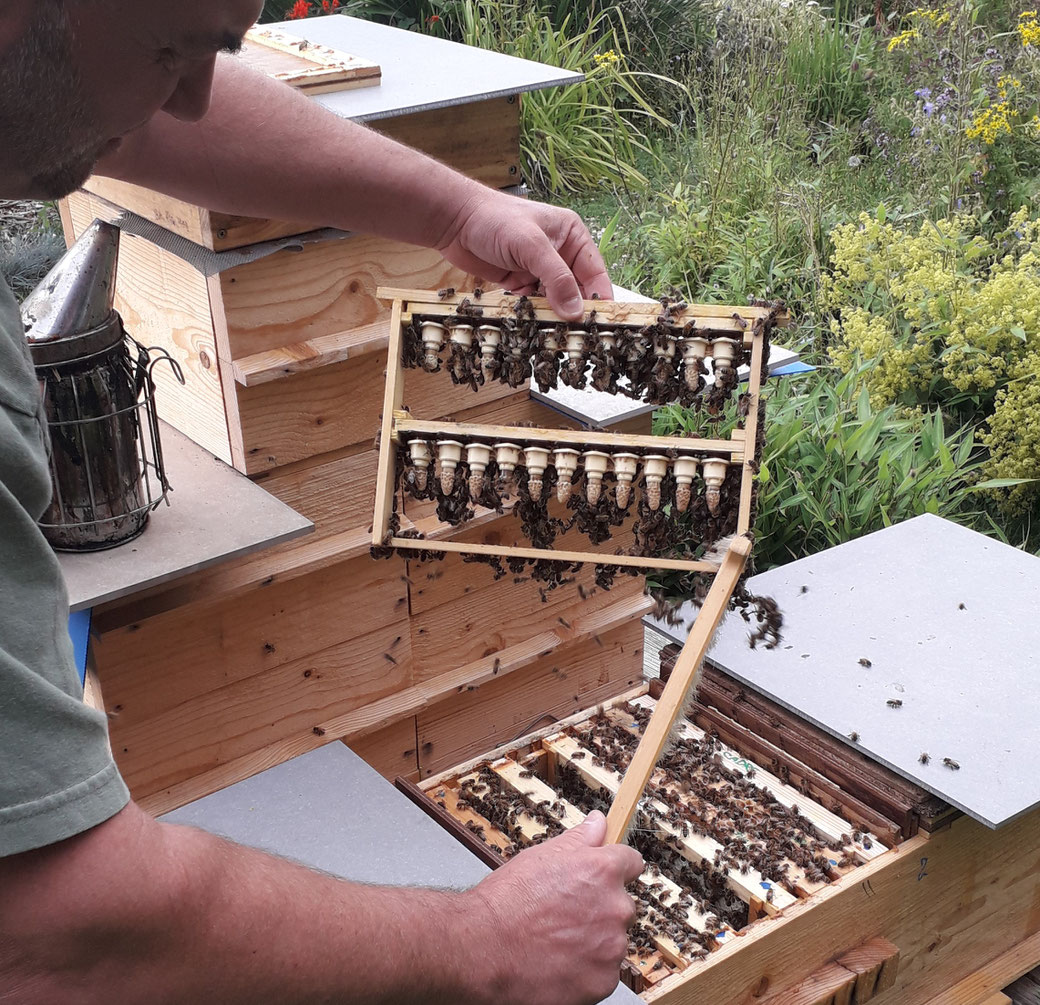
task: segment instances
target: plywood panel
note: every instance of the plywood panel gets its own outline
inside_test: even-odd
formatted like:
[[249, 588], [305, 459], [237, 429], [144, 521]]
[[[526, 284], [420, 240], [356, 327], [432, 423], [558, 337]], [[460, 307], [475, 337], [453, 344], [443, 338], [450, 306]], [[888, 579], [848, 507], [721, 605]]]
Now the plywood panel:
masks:
[[472, 281], [460, 270], [443, 259], [438, 251], [368, 235], [358, 235], [303, 245], [302, 250], [285, 250], [220, 273], [219, 280], [227, 334], [221, 333], [221, 356], [231, 360], [389, 320], [390, 305], [376, 298], [377, 287], [402, 282], [433, 290], [447, 286], [472, 288]]
[[519, 184], [520, 99], [517, 95], [420, 112], [368, 123], [374, 130], [429, 154], [459, 171], [497, 189]]
[[[544, 631], [561, 630], [567, 634], [578, 619], [628, 597], [639, 597], [643, 591], [642, 579], [623, 579], [611, 591], [595, 590], [593, 568], [587, 567], [578, 574], [578, 581], [545, 593], [543, 601], [537, 584], [530, 581], [515, 584], [513, 575], [466, 593], [460, 598], [416, 614], [410, 620], [417, 679], [428, 679], [453, 668], [487, 657]], [[435, 563], [410, 570], [413, 595], [428, 582], [424, 577], [436, 574]], [[465, 566], [476, 586], [490, 578], [490, 573], [479, 566]], [[585, 594], [584, 599], [578, 589], [580, 584]]]
[[[374, 443], [382, 409], [386, 362], [385, 353], [374, 353], [320, 369], [249, 388], [238, 386], [237, 397], [247, 474], [255, 473], [357, 443]], [[417, 416], [439, 418], [476, 405], [512, 395], [515, 391], [504, 384], [488, 384], [474, 392], [467, 386], [454, 386], [447, 374], [410, 371], [406, 374], [404, 403]]]
[[558, 650], [523, 669], [443, 702], [417, 716], [420, 770], [424, 778], [584, 708], [589, 708], [635, 685], [641, 680], [642, 624], [637, 618], [603, 633], [598, 641], [588, 640]]
[[[293, 742], [296, 754], [329, 741], [319, 724], [328, 717], [343, 714], [408, 686], [411, 680], [411, 660], [406, 621], [400, 621], [286, 664], [185, 701], [154, 716], [131, 724], [118, 718], [110, 719], [111, 742], [117, 763], [135, 798], [162, 790], [279, 742]], [[384, 657], [398, 637], [402, 640], [394, 649], [396, 663], [390, 663]]]
[[313, 458], [254, 476], [256, 483], [314, 522], [315, 530], [308, 540], [356, 528], [366, 529], [372, 522], [378, 453], [370, 448], [351, 453], [349, 447], [346, 452], [337, 452]]
[[[406, 590], [400, 561], [375, 562], [366, 556], [337, 564], [295, 580], [256, 587], [253, 591], [201, 605], [179, 607], [101, 634], [94, 640], [93, 651], [112, 722], [128, 726], [157, 716], [190, 700], [373, 631], [402, 618]], [[401, 641], [390, 652], [409, 647]]]
[[[229, 463], [232, 459], [206, 281], [192, 266], [141, 238], [123, 232], [120, 243], [116, 304], [128, 331], [141, 345], [165, 348], [180, 366], [186, 382], [182, 387], [167, 364], [158, 364], [153, 368], [158, 414], [212, 453]], [[76, 237], [96, 218], [112, 219], [114, 210], [93, 196], [76, 193], [67, 202]]]

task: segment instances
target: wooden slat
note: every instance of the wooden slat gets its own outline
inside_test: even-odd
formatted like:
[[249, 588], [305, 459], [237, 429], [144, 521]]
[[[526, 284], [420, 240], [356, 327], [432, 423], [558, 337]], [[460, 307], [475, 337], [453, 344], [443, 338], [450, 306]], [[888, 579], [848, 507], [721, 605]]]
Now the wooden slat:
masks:
[[[482, 816], [471, 810], [458, 806], [459, 793], [455, 787], [441, 786], [431, 795], [422, 791], [406, 779], [400, 778], [395, 781], [396, 787], [408, 797], [413, 803], [445, 829], [482, 861], [492, 869], [498, 868], [504, 861], [503, 855], [491, 848], [492, 843], [505, 850], [512, 843], [506, 836]], [[484, 836], [488, 838], [487, 843], [473, 830], [467, 827], [466, 823], [482, 828]]]
[[530, 559], [549, 559], [566, 563], [589, 562], [645, 569], [668, 569], [692, 572], [717, 572], [718, 566], [711, 562], [692, 561], [600, 553], [512, 547], [438, 540], [423, 540], [395, 537], [389, 541], [393, 547], [416, 551], [425, 550], [450, 553], [462, 553], [492, 555]]
[[322, 93], [346, 89], [350, 87], [378, 85], [381, 73], [380, 66], [372, 61], [322, 45], [310, 42], [277, 28], [255, 26], [246, 34], [240, 57], [246, 64], [273, 78], [310, 93]]
[[[385, 300], [401, 300], [407, 303], [408, 309], [416, 313], [449, 314], [466, 297], [489, 312], [510, 313], [518, 299], [517, 295], [496, 291], [485, 292], [478, 301], [466, 291], [473, 288], [458, 286], [458, 293], [440, 298], [430, 298], [431, 289], [408, 289], [381, 287], [375, 292], [378, 297]], [[738, 331], [750, 337], [750, 325], [738, 324], [732, 317], [737, 313], [742, 320], [750, 322], [760, 317], [767, 317], [771, 312], [770, 308], [742, 305], [690, 304], [686, 310], [677, 316], [675, 322], [679, 327], [692, 318], [710, 319], [712, 328], [721, 331]], [[654, 302], [587, 300], [582, 304], [585, 314], [595, 311], [597, 320], [607, 323], [621, 323], [644, 324], [653, 322], [661, 312], [661, 304]], [[529, 298], [537, 320], [556, 321], [562, 320], [550, 308], [546, 298]], [[785, 323], [786, 318], [782, 314], [777, 324]]]
[[[512, 739], [493, 750], [486, 751], [464, 763], [451, 767], [433, 775], [422, 782], [420, 787], [426, 792], [432, 791], [435, 786], [451, 779], [462, 773], [467, 773], [485, 762], [513, 754], [519, 749], [537, 745], [534, 754], [545, 751], [540, 746], [540, 741], [547, 736], [553, 735], [570, 726], [582, 724], [588, 717], [588, 709], [583, 710], [536, 730], [527, 733], [517, 739]], [[646, 683], [641, 683], [635, 687], [622, 692], [605, 703], [605, 707], [636, 698], [645, 693]]]
[[759, 420], [759, 405], [764, 346], [762, 338], [753, 340], [751, 355], [748, 390], [750, 396], [749, 409], [745, 422], [744, 435], [745, 441], [737, 523], [737, 534], [746, 534], [751, 529], [752, 517], [751, 505], [754, 480], [756, 473], [755, 460], [757, 452], [756, 443]]
[[390, 521], [393, 508], [396, 471], [396, 458], [392, 449], [390, 424], [385, 418], [400, 408], [404, 389], [399, 367], [392, 363], [400, 357], [402, 336], [400, 320], [401, 306], [399, 302], [395, 302], [392, 308], [388, 358], [391, 362], [387, 366], [383, 403], [384, 420], [379, 435], [379, 459], [375, 489], [374, 512], [372, 527], [372, 541], [374, 546], [380, 546], [390, 531]]
[[[593, 764], [594, 753], [584, 748], [570, 735], [558, 734], [542, 740], [545, 747], [577, 771], [588, 785], [616, 797], [622, 778], [615, 770]], [[760, 900], [771, 887], [774, 892], [773, 902], [761, 905], [765, 914], [774, 914], [797, 902], [797, 898], [773, 879], [764, 877], [752, 868], [745, 875], [736, 869], [729, 869], [726, 873], [727, 886], [746, 903]], [[679, 829], [661, 818], [652, 823], [660, 832], [674, 839], [684, 857], [697, 864], [704, 863], [712, 866], [716, 852], [722, 847], [710, 837], [690, 834], [684, 837]], [[668, 814], [668, 807], [658, 800], [648, 799], [648, 805], [663, 814]], [[584, 755], [576, 760], [574, 754]]]
[[629, 764], [623, 781], [608, 812], [607, 842], [612, 843], [622, 841], [644, 790], [671, 732], [695, 686], [705, 654], [724, 614], [751, 552], [751, 541], [745, 536], [739, 536], [731, 542], [722, 564], [698, 613], [687, 640]]
[[[795, 809], [809, 820], [821, 838], [837, 848], [844, 847], [843, 837], [851, 837], [854, 826], [826, 809], [815, 800], [789, 785], [783, 783], [769, 772], [749, 761], [732, 748], [720, 741], [716, 741], [719, 754], [728, 768], [746, 777], [753, 772], [754, 783], [772, 795], [776, 800], [789, 808]], [[862, 841], [851, 841], [846, 847], [861, 861], [868, 861], [889, 849], [873, 835], [868, 833], [872, 845], [870, 849], [865, 848]], [[703, 730], [685, 720], [681, 726], [679, 735], [697, 741], [701, 741], [707, 736]], [[634, 703], [652, 709], [656, 703], [650, 696], [645, 696]]]
[[521, 445], [528, 443], [545, 443], [568, 444], [585, 449], [595, 448], [617, 450], [634, 447], [662, 452], [673, 450], [686, 454], [720, 454], [741, 456], [744, 446], [742, 437], [707, 439], [661, 436], [640, 436], [592, 430], [551, 429], [449, 422], [436, 422], [411, 418], [407, 413], [393, 415], [394, 434], [417, 434], [464, 440], [499, 441], [503, 440], [516, 442]]
[[366, 353], [385, 350], [388, 343], [388, 327], [385, 322], [380, 321], [363, 327], [319, 337], [242, 357], [232, 362], [232, 370], [235, 380], [244, 386], [253, 386], [358, 357]]

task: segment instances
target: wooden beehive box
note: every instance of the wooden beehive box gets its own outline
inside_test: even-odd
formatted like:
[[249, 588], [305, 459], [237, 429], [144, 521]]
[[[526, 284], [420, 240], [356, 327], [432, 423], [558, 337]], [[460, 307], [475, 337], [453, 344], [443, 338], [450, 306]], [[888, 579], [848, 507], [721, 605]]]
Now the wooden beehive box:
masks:
[[[649, 865], [632, 890], [641, 907], [621, 979], [647, 1002], [728, 1005], [840, 1005], [870, 1001], [883, 1005], [981, 1005], [1040, 958], [1039, 882], [1034, 867], [1040, 847], [1037, 811], [997, 832], [990, 831], [759, 696], [750, 697], [719, 671], [712, 671], [676, 746], [657, 769], [631, 839]], [[662, 682], [653, 680], [598, 706], [439, 772], [417, 785], [401, 779], [398, 787], [493, 867], [523, 848], [580, 822], [586, 812], [607, 807]]]

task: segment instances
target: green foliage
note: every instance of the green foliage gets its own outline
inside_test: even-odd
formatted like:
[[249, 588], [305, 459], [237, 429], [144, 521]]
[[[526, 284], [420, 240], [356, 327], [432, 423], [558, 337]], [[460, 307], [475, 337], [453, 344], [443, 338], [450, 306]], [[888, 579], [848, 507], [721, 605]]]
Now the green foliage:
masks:
[[981, 438], [990, 451], [990, 458], [981, 472], [987, 477], [1006, 484], [997, 486], [1005, 492], [1004, 509], [1009, 513], [1028, 517], [1040, 497], [1040, 350], [1025, 356], [1017, 366], [1009, 383], [997, 394], [994, 410], [989, 419], [988, 428]]
[[[983, 463], [970, 426], [946, 433], [940, 412], [903, 416], [892, 406], [876, 410], [856, 374], [841, 376], [831, 371], [818, 371], [803, 378], [786, 378], [772, 383], [766, 405], [768, 436], [757, 484], [756, 561], [761, 570], [849, 541], [862, 535], [924, 513], [932, 513], [1003, 537], [987, 512], [973, 477]], [[684, 428], [675, 408], [659, 412], [655, 432], [672, 433]]]
[[[1036, 478], [1040, 473], [1040, 410], [1036, 406], [1035, 384], [1040, 362], [1040, 220], [1024, 209], [1016, 213], [1005, 230], [987, 239], [972, 216], [923, 222], [913, 228], [889, 221], [883, 205], [876, 214], [862, 214], [858, 225], [846, 224], [835, 231], [834, 273], [825, 280], [829, 300], [838, 315], [831, 325], [838, 340], [831, 354], [837, 364], [847, 370], [867, 363], [859, 373], [876, 407], [894, 403], [905, 409], [934, 406], [976, 421], [988, 416], [991, 426], [980, 438], [992, 451], [984, 472], [989, 479]], [[1039, 495], [1037, 482], [1001, 490], [1012, 512], [1022, 512]]]
[[631, 45], [620, 10], [611, 8], [594, 15], [581, 30], [571, 24], [568, 14], [557, 28], [550, 17], [525, 3], [508, 0], [458, 0], [445, 18], [449, 32], [466, 43], [586, 74], [584, 82], [525, 94], [521, 111], [521, 145], [526, 179], [543, 193], [586, 191], [602, 183], [643, 187], [647, 180], [636, 164], [640, 156], [654, 158], [644, 129], [652, 125], [663, 127], [668, 124], [644, 98], [640, 86], [646, 75], [629, 69], [624, 54]]
[[67, 249], [60, 234], [41, 229], [26, 233], [20, 233], [0, 241], [0, 274], [14, 293], [17, 299], [21, 300], [31, 293]]
[[871, 90], [867, 73], [877, 62], [879, 56], [877, 43], [865, 17], [850, 23], [837, 8], [832, 18], [822, 18], [809, 22], [804, 31], [792, 33], [785, 48], [784, 58], [786, 82], [802, 97], [807, 114], [815, 121], [837, 124], [864, 119], [871, 108]]

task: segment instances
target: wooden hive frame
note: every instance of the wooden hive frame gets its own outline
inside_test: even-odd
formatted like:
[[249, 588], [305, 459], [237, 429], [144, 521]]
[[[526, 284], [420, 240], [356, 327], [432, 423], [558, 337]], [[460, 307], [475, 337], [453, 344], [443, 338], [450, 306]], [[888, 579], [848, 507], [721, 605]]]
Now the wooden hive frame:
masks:
[[[373, 547], [465, 553], [497, 560], [552, 561], [569, 565], [591, 562], [640, 569], [664, 569], [711, 575], [715, 578], [658, 712], [609, 807], [607, 841], [622, 841], [636, 814], [642, 795], [704, 659], [705, 653], [750, 559], [753, 483], [761, 453], [760, 388], [769, 335], [780, 309], [776, 306], [729, 307], [670, 303], [668, 297], [658, 305], [589, 301], [580, 326], [566, 323], [550, 310], [546, 301], [499, 294], [475, 302], [451, 289], [435, 295], [424, 291], [380, 290], [393, 301], [373, 527]], [[451, 446], [458, 462], [465, 442], [467, 452], [477, 443], [486, 453], [501, 440], [526, 464], [532, 448], [539, 447], [544, 460], [550, 449], [571, 448], [575, 465], [579, 446], [622, 451], [609, 455], [616, 469], [622, 453], [629, 455], [628, 485], [632, 485], [639, 456], [632, 450], [658, 455], [658, 463], [668, 468], [663, 449], [675, 456], [676, 502], [679, 511], [690, 503], [690, 490], [678, 488], [679, 457], [703, 462], [707, 510], [716, 515], [723, 485], [732, 466], [739, 472], [735, 526], [723, 557], [670, 558], [647, 553], [617, 555], [496, 543], [434, 540], [399, 533], [399, 518], [395, 516], [400, 473], [403, 471], [399, 450], [416, 433], [429, 466], [429, 442], [423, 436], [434, 436], [434, 443]], [[738, 387], [737, 368], [743, 358], [750, 364], [747, 396], [738, 409], [745, 418], [728, 439], [628, 435], [417, 421], [402, 407], [403, 368], [418, 353], [417, 321], [439, 330], [428, 348], [424, 334], [424, 367], [434, 373], [441, 368], [444, 322], [447, 320], [453, 344], [452, 380], [477, 384], [498, 374], [500, 379], [527, 381], [536, 358], [544, 360], [554, 385], [561, 367], [583, 387], [590, 339], [611, 373], [623, 358], [626, 372], [638, 377], [652, 358], [656, 395], [678, 387], [677, 349], [682, 346], [682, 373], [690, 398], [701, 393], [706, 356], [710, 351], [716, 379], [726, 378], [714, 388], [716, 414]], [[480, 374], [473, 354], [473, 326], [467, 322], [512, 319], [502, 327], [493, 324], [494, 341], [481, 345]], [[587, 503], [596, 505], [602, 482], [591, 480], [588, 463], [585, 465]], [[446, 483], [441, 473], [442, 494], [453, 496], [454, 466]], [[544, 483], [539, 475], [537, 495], [544, 516], [547, 512]], [[713, 459], [722, 457], [722, 473], [707, 473]], [[484, 489], [462, 490], [474, 505]], [[516, 338], [507, 360], [499, 344]], [[485, 374], [484, 346], [491, 346], [491, 363]], [[618, 506], [627, 510], [619, 478]], [[425, 491], [428, 469], [415, 481]], [[573, 363], [563, 363], [563, 339]], [[663, 506], [659, 488], [654, 510]]]
[[[776, 310], [760, 305], [742, 308], [714, 305], [688, 305], [672, 317], [676, 336], [687, 322], [694, 322], [697, 336], [736, 338], [743, 349], [750, 349], [747, 419], [728, 439], [626, 435], [603, 432], [426, 421], [414, 418], [403, 406], [403, 344], [405, 328], [416, 318], [446, 318], [456, 314], [466, 297], [453, 291], [441, 297], [430, 291], [379, 289], [378, 296], [393, 301], [372, 536], [373, 546], [428, 552], [454, 552], [533, 560], [546, 559], [564, 563], [602, 563], [644, 570], [659, 569], [711, 574], [718, 573], [723, 560], [671, 558], [630, 554], [608, 555], [601, 552], [532, 548], [408, 537], [392, 533], [391, 521], [397, 489], [395, 460], [398, 446], [410, 435], [419, 434], [466, 441], [513, 441], [522, 447], [542, 445], [653, 452], [671, 451], [700, 459], [720, 456], [739, 469], [739, 497], [735, 534], [747, 534], [752, 522], [753, 479], [757, 470], [759, 405], [767, 330]], [[659, 304], [585, 301], [584, 311], [602, 324], [633, 329], [655, 324], [662, 310]], [[510, 317], [518, 298], [507, 294], [484, 294], [478, 302], [485, 319]], [[543, 299], [532, 299], [533, 319], [548, 324], [564, 324]]]

